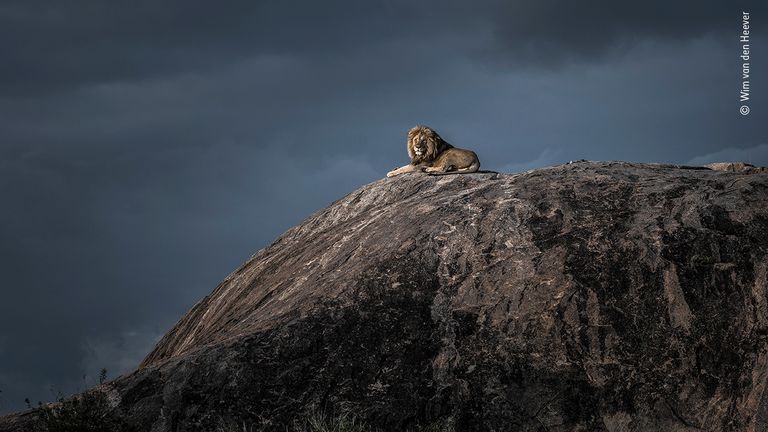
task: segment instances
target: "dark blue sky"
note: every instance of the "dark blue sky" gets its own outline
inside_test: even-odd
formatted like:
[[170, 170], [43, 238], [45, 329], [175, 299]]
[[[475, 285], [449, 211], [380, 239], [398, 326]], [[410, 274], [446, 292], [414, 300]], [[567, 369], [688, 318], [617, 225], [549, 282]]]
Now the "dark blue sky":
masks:
[[[365, 2], [233, 1], [216, 3], [186, 0], [116, 2], [24, 0], [0, 3], [0, 196], [0, 274], [0, 413], [23, 407], [24, 397], [42, 401], [92, 385], [103, 366], [111, 376], [133, 369], [161, 335], [234, 268], [285, 230], [334, 200], [406, 163], [405, 132], [416, 124], [429, 124], [455, 145], [476, 150], [485, 169], [513, 172], [580, 159], [702, 164], [735, 159], [768, 166], [768, 73], [768, 18], [766, 2], [687, 1], [675, 2], [540, 1], [532, 2], [385, 1]], [[739, 116], [741, 10], [751, 10], [753, 43], [751, 115]]]

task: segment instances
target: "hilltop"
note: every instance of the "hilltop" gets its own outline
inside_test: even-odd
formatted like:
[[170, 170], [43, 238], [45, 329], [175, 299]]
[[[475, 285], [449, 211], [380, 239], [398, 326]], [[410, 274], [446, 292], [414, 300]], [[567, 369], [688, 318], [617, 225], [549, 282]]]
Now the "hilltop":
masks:
[[[135, 372], [100, 387], [120, 417], [144, 431], [215, 430], [223, 425], [245, 425], [252, 430], [285, 430], [318, 409], [331, 414], [352, 413], [369, 427], [385, 430], [600, 430], [619, 431], [762, 430], [768, 426], [768, 210], [768, 174], [758, 169], [724, 171], [668, 165], [584, 161], [516, 174], [483, 173], [445, 176], [405, 175], [371, 183], [322, 209], [250, 258], [188, 312], [163, 338]], [[19, 430], [35, 413], [0, 418], [0, 430]]]

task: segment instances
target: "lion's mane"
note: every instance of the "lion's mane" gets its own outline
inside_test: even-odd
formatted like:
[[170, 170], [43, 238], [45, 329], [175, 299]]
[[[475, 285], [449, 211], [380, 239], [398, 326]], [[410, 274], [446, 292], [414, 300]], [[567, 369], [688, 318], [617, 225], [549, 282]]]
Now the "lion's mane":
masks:
[[[435, 160], [439, 154], [448, 149], [453, 148], [453, 146], [445, 141], [436, 131], [426, 126], [420, 125], [410, 129], [408, 133], [407, 146], [408, 155], [411, 159], [412, 164], [429, 163]], [[427, 150], [425, 154], [419, 155], [416, 154], [413, 147], [422, 140], [426, 142]]]

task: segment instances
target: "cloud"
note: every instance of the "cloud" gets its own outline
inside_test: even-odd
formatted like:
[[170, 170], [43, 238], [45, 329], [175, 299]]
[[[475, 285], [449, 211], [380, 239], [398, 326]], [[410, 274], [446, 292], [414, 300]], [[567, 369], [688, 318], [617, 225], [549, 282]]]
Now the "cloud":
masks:
[[[17, 98], [36, 97], [55, 92], [69, 91], [95, 83], [131, 82], [187, 73], [191, 71], [207, 72], [259, 55], [331, 56], [340, 58], [369, 50], [372, 46], [400, 41], [416, 44], [430, 39], [433, 46], [443, 39], [456, 57], [471, 57], [484, 63], [516, 68], [561, 66], [570, 62], [602, 60], [625, 52], [631, 47], [646, 40], [685, 41], [737, 27], [741, 10], [727, 2], [634, 2], [612, 3], [600, 0], [573, 3], [550, 0], [531, 2], [506, 2], [490, 0], [473, 3], [434, 0], [415, 3], [404, 0], [361, 2], [338, 0], [319, 2], [237, 0], [215, 5], [201, 0], [136, 1], [118, 4], [78, 0], [59, 4], [40, 0], [20, 1], [6, 1], [0, 8], [0, 49], [4, 54], [0, 77], [0, 96]], [[767, 9], [763, 1], [749, 5], [755, 16]], [[414, 55], [415, 50], [404, 50], [402, 56]], [[470, 42], [457, 45], [456, 39]]]
[[206, 72], [258, 55], [333, 55], [367, 48], [382, 41], [394, 41], [425, 35], [432, 39], [436, 34], [454, 31], [457, 27], [434, 26], [426, 33], [419, 24], [431, 15], [445, 23], [458, 22], [461, 15], [444, 16], [455, 9], [444, 6], [433, 9], [401, 0], [364, 3], [335, 0], [320, 2], [237, 0], [215, 5], [201, 0], [169, 0], [161, 3], [145, 0], [122, 4], [110, 4], [81, 0], [60, 4], [36, 0], [5, 2], [0, 9], [0, 49], [4, 53], [3, 66], [0, 70], [0, 95], [7, 97], [36, 97], [53, 92], [70, 91], [88, 84], [145, 80], [195, 71]]
[[[569, 63], [600, 61], [625, 54], [638, 44], [651, 41], [661, 44], [693, 40], [709, 35], [734, 33], [738, 34], [742, 9], [733, 3], [715, 1], [691, 2], [668, 2], [661, 0], [638, 2], [610, 2], [602, 0], [591, 0], [576, 2], [565, 2], [557, 0], [544, 0], [533, 2], [501, 2], [493, 8], [489, 20], [496, 45], [481, 51], [481, 57], [493, 63], [510, 68], [559, 67]], [[750, 2], [748, 8], [757, 16], [768, 9], [765, 2]]]
[[704, 155], [700, 155], [690, 159], [686, 164], [697, 166], [717, 162], [744, 162], [752, 164], [756, 166], [768, 166], [768, 144], [760, 144], [756, 146], [745, 148], [738, 148], [730, 147], [710, 153]]
[[89, 386], [98, 384], [98, 377], [101, 370], [107, 369], [107, 379], [113, 379], [120, 375], [132, 371], [162, 337], [159, 333], [139, 331], [124, 331], [116, 335], [110, 335], [110, 339], [86, 339], [83, 344], [83, 356], [81, 366], [86, 382]]

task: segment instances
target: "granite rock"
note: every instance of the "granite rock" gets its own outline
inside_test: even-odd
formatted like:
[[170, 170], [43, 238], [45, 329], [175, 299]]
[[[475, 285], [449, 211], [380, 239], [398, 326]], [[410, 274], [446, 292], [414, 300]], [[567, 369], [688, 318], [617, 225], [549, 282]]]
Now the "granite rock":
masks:
[[[761, 171], [724, 171], [668, 165], [583, 161], [516, 174], [483, 173], [442, 176], [409, 174], [368, 184], [316, 213], [246, 261], [188, 313], [161, 340], [136, 371], [100, 387], [127, 422], [145, 431], [217, 430], [223, 424], [247, 425], [248, 430], [286, 430], [313, 410], [335, 413], [351, 412], [370, 427], [383, 430], [532, 431], [676, 431], [713, 430], [758, 431], [768, 428], [768, 176]], [[34, 411], [0, 419], [0, 430], [18, 430], [34, 417]]]

